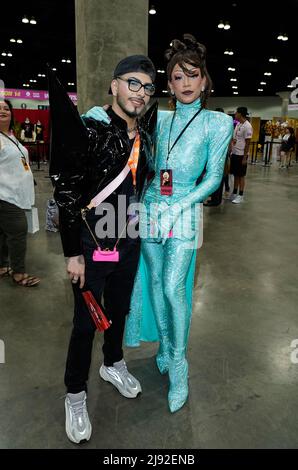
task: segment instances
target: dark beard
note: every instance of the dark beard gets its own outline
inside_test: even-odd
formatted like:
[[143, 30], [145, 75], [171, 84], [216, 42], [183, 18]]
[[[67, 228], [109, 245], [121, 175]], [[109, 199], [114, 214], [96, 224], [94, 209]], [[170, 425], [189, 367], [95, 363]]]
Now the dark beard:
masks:
[[138, 113], [136, 112], [130, 112], [127, 110], [121, 107], [121, 108], [126, 115], [132, 118], [138, 117]]
[[142, 112], [133, 111], [131, 112], [126, 109], [122, 104], [120, 100], [117, 100], [117, 103], [118, 105], [121, 109], [127, 116], [131, 118], [135, 118], [139, 116], [141, 113]]

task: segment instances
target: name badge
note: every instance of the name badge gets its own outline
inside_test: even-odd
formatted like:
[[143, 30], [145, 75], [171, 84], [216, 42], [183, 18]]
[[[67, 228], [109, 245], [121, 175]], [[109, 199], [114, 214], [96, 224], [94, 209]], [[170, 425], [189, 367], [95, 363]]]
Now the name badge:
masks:
[[163, 169], [165, 170], [160, 170], [160, 191], [161, 195], [164, 195], [169, 196], [173, 194], [172, 171], [171, 169]]
[[28, 164], [25, 158], [23, 157], [21, 158], [25, 171], [29, 171], [29, 169], [30, 169]]

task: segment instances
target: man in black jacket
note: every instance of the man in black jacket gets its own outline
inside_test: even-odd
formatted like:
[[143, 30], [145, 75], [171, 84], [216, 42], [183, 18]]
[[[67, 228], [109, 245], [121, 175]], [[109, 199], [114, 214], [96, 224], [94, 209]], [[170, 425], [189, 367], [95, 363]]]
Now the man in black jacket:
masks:
[[[116, 66], [111, 84], [113, 99], [112, 107], [107, 111], [110, 123], [84, 118], [84, 126], [73, 112], [68, 122], [69, 127], [72, 122], [78, 131], [69, 133], [70, 148], [65, 149], [65, 128], [59, 132], [55, 119], [60, 120], [54, 97], [60, 95], [53, 85], [50, 100], [52, 119], [52, 145], [50, 174], [55, 188], [54, 196], [59, 208], [60, 230], [64, 254], [67, 258], [67, 271], [71, 280], [74, 294], [74, 317], [65, 373], [65, 382], [67, 393], [65, 401], [66, 419], [66, 432], [69, 439], [76, 443], [90, 439], [92, 430], [86, 406], [87, 385], [95, 327], [82, 296], [82, 290], [90, 289], [99, 304], [103, 295], [106, 314], [112, 323], [104, 333], [103, 355], [104, 361], [98, 373], [104, 380], [112, 383], [122, 395], [128, 398], [135, 398], [141, 391], [141, 384], [127, 369], [123, 356], [122, 344], [126, 315], [129, 311], [130, 299], [139, 258], [140, 239], [126, 236], [127, 222], [127, 209], [130, 203], [138, 201], [148, 170], [148, 165], [151, 153], [151, 140], [149, 131], [153, 118], [150, 125], [141, 115], [154, 92], [155, 69], [150, 59], [139, 54], [124, 59]], [[131, 169], [121, 184], [96, 208], [89, 202], [110, 185], [128, 164]], [[102, 253], [112, 253], [115, 249], [120, 261], [92, 261], [95, 249]], [[114, 221], [114, 226], [111, 234], [103, 221]]]

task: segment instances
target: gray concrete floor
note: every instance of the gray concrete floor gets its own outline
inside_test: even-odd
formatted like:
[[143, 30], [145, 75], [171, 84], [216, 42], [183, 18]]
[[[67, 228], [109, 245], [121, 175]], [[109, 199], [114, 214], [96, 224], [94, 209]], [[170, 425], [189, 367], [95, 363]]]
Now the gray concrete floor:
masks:
[[[297, 305], [298, 301], [297, 269], [298, 199], [298, 164], [288, 171], [258, 166], [249, 168], [245, 203], [237, 206], [226, 201], [218, 208], [204, 209], [204, 244], [199, 254], [194, 299], [193, 317], [189, 348], [190, 380], [190, 396], [187, 405], [176, 414], [170, 414], [167, 404], [167, 379], [158, 373], [154, 359], [157, 344], [144, 344], [140, 349], [126, 349], [126, 359], [130, 369], [141, 381], [144, 393], [135, 400], [124, 399], [112, 386], [98, 378], [98, 369], [101, 362], [101, 337], [98, 333], [94, 346], [89, 385], [88, 409], [93, 426], [92, 440], [82, 448], [195, 448], [298, 448], [298, 365], [291, 362], [291, 342], [298, 337]], [[0, 448], [75, 448], [66, 437], [64, 430], [64, 366], [72, 319], [72, 292], [66, 276], [59, 235], [44, 231], [45, 203], [52, 192], [46, 169], [35, 174], [39, 184], [36, 189], [41, 225], [40, 233], [29, 236], [28, 253], [28, 271], [43, 278], [39, 288], [26, 289], [13, 285], [10, 279], [0, 280], [0, 338], [5, 342], [6, 362], [0, 365]]]

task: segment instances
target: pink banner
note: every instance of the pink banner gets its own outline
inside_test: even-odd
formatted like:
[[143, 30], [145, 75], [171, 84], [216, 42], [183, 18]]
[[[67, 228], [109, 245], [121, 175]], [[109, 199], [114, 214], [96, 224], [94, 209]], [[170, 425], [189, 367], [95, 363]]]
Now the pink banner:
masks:
[[[4, 97], [7, 99], [27, 99], [44, 101], [48, 101], [49, 95], [48, 96], [48, 91], [26, 90], [20, 89], [6, 89], [8, 88], [4, 89]], [[75, 103], [77, 102], [77, 94], [75, 93], [70, 93], [68, 94], [72, 101]], [[1, 89], [1, 94], [3, 97], [3, 92]]]

